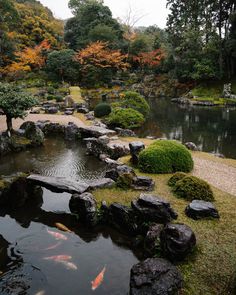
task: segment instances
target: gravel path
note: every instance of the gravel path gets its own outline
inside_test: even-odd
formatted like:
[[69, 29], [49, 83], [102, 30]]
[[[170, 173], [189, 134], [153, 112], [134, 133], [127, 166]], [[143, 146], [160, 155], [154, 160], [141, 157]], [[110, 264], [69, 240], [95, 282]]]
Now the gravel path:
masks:
[[[193, 173], [194, 175], [203, 179], [210, 183], [212, 185], [221, 190], [229, 193], [236, 196], [236, 168], [226, 164], [215, 162], [217, 161], [212, 161], [208, 159], [204, 159], [199, 156], [193, 155], [195, 166]], [[52, 122], [56, 123], [69, 124], [67, 123], [72, 122], [79, 126], [83, 126], [85, 125], [80, 119], [73, 116], [54, 115], [42, 114], [36, 115], [38, 114], [29, 114], [25, 120], [27, 121], [33, 121], [35, 122], [39, 120], [49, 120]], [[0, 132], [5, 131], [6, 129], [5, 116], [0, 116]], [[16, 130], [25, 121], [20, 119], [15, 119], [17, 120], [13, 120], [13, 126]]]
[[[80, 127], [85, 125], [80, 119], [73, 116], [54, 115], [46, 114], [30, 114], [24, 119], [26, 120], [18, 119], [13, 120], [13, 127], [14, 129], [18, 129], [24, 121], [31, 121], [35, 122], [39, 120], [49, 120], [54, 123], [58, 123], [67, 124], [70, 122], [72, 122], [76, 124], [76, 125]], [[6, 129], [6, 127], [5, 116], [0, 116], [0, 132], [5, 131]]]
[[201, 157], [195, 156], [193, 155], [194, 162], [195, 164], [193, 174], [194, 175], [201, 178], [205, 180], [217, 188], [221, 190], [229, 193], [236, 196], [236, 168], [226, 164], [220, 163], [218, 163], [214, 161], [203, 159]]

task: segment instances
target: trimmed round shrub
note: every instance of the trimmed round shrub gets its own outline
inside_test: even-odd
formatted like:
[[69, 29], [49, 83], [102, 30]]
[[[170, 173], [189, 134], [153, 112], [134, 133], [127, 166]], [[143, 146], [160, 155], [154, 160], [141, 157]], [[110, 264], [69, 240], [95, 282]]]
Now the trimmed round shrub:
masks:
[[185, 172], [190, 172], [193, 168], [193, 162], [192, 157], [190, 153], [185, 146], [181, 144], [176, 141], [168, 140], [157, 140], [147, 148], [139, 154], [139, 168], [142, 172], [149, 173], [175, 173], [176, 171]]
[[186, 174], [182, 172], [177, 172], [169, 179], [168, 184], [168, 185], [172, 187], [175, 186], [176, 182], [184, 178], [185, 176], [186, 178]]
[[150, 107], [145, 98], [138, 93], [133, 91], [128, 91], [123, 93], [124, 97], [124, 99], [121, 103], [121, 107], [131, 108], [141, 113], [145, 117], [147, 117], [150, 111]]
[[55, 96], [56, 102], [63, 102], [64, 98], [62, 95], [57, 95]]
[[131, 129], [139, 127], [143, 124], [145, 120], [143, 115], [137, 111], [131, 108], [125, 108], [127, 109], [119, 108], [114, 108], [107, 119], [107, 124], [112, 126], [115, 127], [119, 127], [127, 129]]
[[97, 105], [96, 106], [94, 110], [94, 113], [95, 117], [99, 118], [109, 115], [111, 112], [111, 107], [108, 103], [102, 102], [104, 103], [100, 103]]
[[212, 190], [209, 184], [205, 181], [194, 176], [187, 176], [176, 182], [175, 186], [173, 187], [173, 191], [176, 195], [185, 199], [189, 201], [195, 200], [214, 201], [213, 191]]

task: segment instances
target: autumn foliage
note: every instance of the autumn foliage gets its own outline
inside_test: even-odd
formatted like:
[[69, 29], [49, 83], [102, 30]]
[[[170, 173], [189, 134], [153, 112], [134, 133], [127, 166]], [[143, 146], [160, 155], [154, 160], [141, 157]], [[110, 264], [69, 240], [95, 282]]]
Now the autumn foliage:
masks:
[[50, 49], [50, 45], [48, 41], [46, 40], [45, 40], [33, 48], [27, 47], [22, 51], [14, 53], [17, 58], [17, 60], [13, 62], [2, 70], [3, 73], [13, 73], [13, 74], [21, 71], [25, 72], [35, 70], [42, 68], [45, 64], [46, 60], [46, 56], [45, 53]]
[[142, 52], [138, 55], [133, 57], [133, 61], [139, 64], [140, 67], [142, 68], [146, 66], [149, 67], [155, 67], [159, 65], [161, 61], [165, 58], [165, 54], [163, 50], [161, 49], [156, 49], [156, 50], [149, 52]]
[[92, 43], [85, 48], [77, 52], [74, 58], [74, 60], [78, 62], [82, 65], [92, 65], [99, 68], [109, 68], [125, 70], [129, 67], [129, 64], [126, 62], [127, 56], [126, 54], [122, 54], [120, 50], [112, 50], [108, 48], [108, 43], [106, 42], [97, 41], [97, 42]]

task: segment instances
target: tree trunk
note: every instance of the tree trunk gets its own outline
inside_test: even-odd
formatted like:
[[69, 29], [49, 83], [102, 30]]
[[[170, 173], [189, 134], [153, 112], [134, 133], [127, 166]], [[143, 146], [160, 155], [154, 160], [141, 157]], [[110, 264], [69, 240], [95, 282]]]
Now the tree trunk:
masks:
[[12, 121], [12, 117], [8, 115], [6, 115], [7, 130], [8, 132], [9, 138], [11, 135], [13, 130]]

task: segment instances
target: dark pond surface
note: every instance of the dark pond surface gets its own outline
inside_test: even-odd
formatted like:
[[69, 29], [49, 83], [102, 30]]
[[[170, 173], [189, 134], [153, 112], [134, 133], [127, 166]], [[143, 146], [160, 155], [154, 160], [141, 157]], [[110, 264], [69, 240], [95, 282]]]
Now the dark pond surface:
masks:
[[150, 136], [165, 137], [169, 139], [176, 139], [185, 142], [192, 141], [203, 151], [207, 152], [220, 153], [229, 158], [236, 158], [236, 108], [206, 107], [200, 107], [198, 106], [192, 107], [175, 104], [170, 102], [170, 100], [165, 98], [166, 99], [158, 99], [150, 101], [151, 111], [150, 117], [147, 121], [137, 133], [142, 137]]
[[[55, 294], [61, 295], [112, 294], [128, 294], [129, 286], [129, 276], [131, 267], [139, 261], [139, 254], [131, 250], [132, 241], [118, 233], [108, 228], [98, 228], [92, 231], [84, 228], [70, 212], [68, 205], [71, 195], [66, 193], [57, 194], [43, 189], [36, 200], [23, 208], [11, 212], [0, 209], [0, 294], [28, 294], [32, 295]], [[106, 169], [104, 165], [93, 157], [86, 156], [84, 147], [79, 144], [66, 144], [61, 139], [48, 139], [44, 147], [8, 156], [1, 159], [0, 166], [0, 175], [9, 175], [19, 171], [28, 171], [34, 169], [45, 175], [65, 176], [72, 179], [81, 179], [87, 182], [102, 177]], [[91, 283], [105, 266], [106, 269], [103, 282], [95, 291], [91, 291]], [[68, 255], [72, 257], [68, 260], [74, 265], [43, 259], [55, 255]], [[55, 222], [60, 222], [72, 230], [72, 233], [64, 233], [55, 228]], [[66, 240], [56, 240], [49, 232], [51, 231], [63, 234]]]

